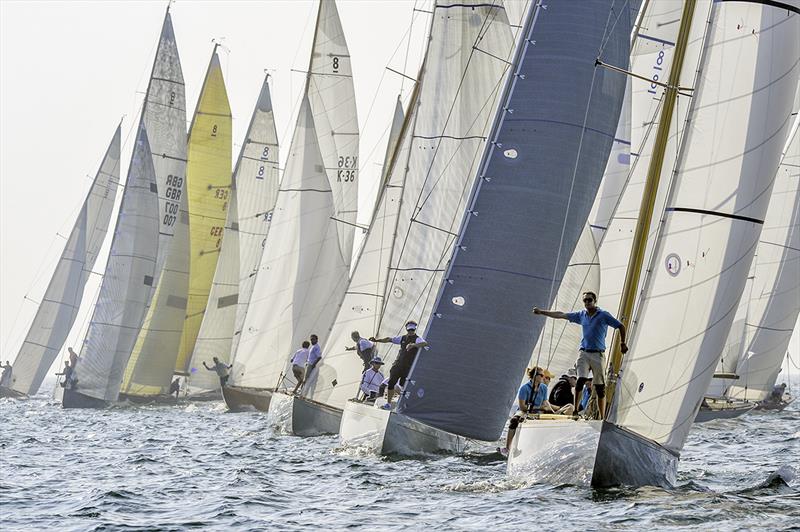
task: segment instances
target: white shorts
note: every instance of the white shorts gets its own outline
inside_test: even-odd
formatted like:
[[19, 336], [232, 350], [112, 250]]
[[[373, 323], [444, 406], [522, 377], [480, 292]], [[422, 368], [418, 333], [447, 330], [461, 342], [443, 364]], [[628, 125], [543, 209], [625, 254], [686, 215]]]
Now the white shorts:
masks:
[[587, 352], [581, 349], [576, 366], [578, 378], [589, 378], [591, 369], [593, 380], [593, 385], [605, 384], [604, 374], [606, 365], [605, 362], [605, 356], [603, 352]]

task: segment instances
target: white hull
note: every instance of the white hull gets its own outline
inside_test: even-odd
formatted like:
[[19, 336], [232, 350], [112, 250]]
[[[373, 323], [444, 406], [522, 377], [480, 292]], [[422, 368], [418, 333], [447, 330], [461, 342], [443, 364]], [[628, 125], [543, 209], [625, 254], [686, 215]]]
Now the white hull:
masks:
[[590, 485], [601, 432], [602, 421], [571, 420], [572, 419], [545, 419], [527, 420], [519, 425], [508, 455], [508, 474], [537, 482], [552, 484], [560, 484], [565, 483]]
[[269, 407], [269, 419], [282, 432], [299, 436], [318, 436], [338, 433], [342, 417], [342, 411], [333, 407], [315, 401], [281, 392], [274, 392]]
[[380, 402], [376, 406], [349, 400], [343, 412], [339, 434], [342, 445], [367, 448], [378, 454], [387, 455], [394, 454], [408, 456], [441, 452], [459, 453], [464, 451], [466, 439], [460, 436], [446, 432], [418, 422], [406, 416], [379, 408]]

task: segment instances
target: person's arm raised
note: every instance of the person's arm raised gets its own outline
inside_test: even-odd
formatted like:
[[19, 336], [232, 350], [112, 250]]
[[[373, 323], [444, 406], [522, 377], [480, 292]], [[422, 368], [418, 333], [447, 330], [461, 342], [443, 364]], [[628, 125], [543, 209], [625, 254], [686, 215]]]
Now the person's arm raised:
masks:
[[539, 309], [538, 307], [534, 307], [532, 310], [533, 314], [542, 315], [550, 318], [559, 319], [563, 319], [567, 320], [568, 318], [567, 314], [563, 312], [559, 311], [555, 311]]

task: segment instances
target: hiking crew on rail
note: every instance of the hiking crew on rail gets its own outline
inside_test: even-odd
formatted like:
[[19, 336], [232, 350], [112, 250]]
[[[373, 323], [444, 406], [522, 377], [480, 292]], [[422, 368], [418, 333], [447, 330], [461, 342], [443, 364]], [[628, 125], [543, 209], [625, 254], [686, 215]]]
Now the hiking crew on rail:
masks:
[[417, 324], [415, 321], [407, 321], [406, 326], [407, 334], [400, 336], [388, 337], [377, 339], [373, 337], [369, 341], [383, 343], [391, 343], [401, 345], [397, 357], [390, 370], [389, 375], [387, 395], [387, 403], [383, 408], [387, 410], [391, 410], [391, 404], [395, 391], [395, 385], [399, 383], [403, 387], [419, 350], [429, 345], [424, 339], [416, 334]]

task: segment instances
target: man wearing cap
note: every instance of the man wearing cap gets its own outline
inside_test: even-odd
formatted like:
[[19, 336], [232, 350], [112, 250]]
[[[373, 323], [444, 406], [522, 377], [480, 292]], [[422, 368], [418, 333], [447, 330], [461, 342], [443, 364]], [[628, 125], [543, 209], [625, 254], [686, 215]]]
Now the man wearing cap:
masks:
[[367, 339], [361, 337], [359, 331], [352, 331], [351, 336], [352, 340], [357, 344], [354, 346], [344, 348], [348, 351], [356, 351], [364, 366], [364, 371], [367, 371], [370, 367], [374, 352], [374, 343]]
[[543, 382], [545, 375], [544, 370], [539, 367], [535, 367], [528, 370], [529, 381], [521, 386], [518, 392], [518, 411], [510, 420], [508, 429], [506, 446], [498, 450], [503, 456], [507, 456], [517, 428], [521, 420], [526, 416], [528, 412], [532, 412], [542, 407], [547, 398], [547, 387]]
[[419, 349], [426, 347], [428, 344], [424, 339], [416, 334], [417, 324], [415, 321], [407, 321], [406, 326], [407, 334], [400, 336], [388, 337], [377, 339], [373, 337], [369, 341], [384, 343], [391, 343], [400, 345], [400, 349], [397, 357], [390, 370], [387, 395], [387, 403], [383, 408], [389, 410], [391, 409], [391, 402], [395, 392], [395, 385], [399, 383], [403, 387], [407, 378]]
[[366, 398], [373, 400], [377, 397], [381, 384], [385, 378], [380, 369], [384, 362], [377, 356], [370, 360], [370, 366], [367, 370], [363, 372], [360, 387], [361, 392], [363, 392]]
[[552, 311], [544, 310], [534, 307], [532, 313], [556, 319], [564, 319], [582, 326], [583, 334], [577, 362], [577, 379], [574, 397], [574, 407], [576, 411], [583, 387], [589, 375], [590, 369], [594, 379], [594, 384], [598, 399], [598, 403], [601, 419], [605, 414], [605, 353], [606, 347], [605, 342], [608, 326], [619, 330], [621, 342], [621, 350], [624, 355], [628, 350], [626, 343], [626, 331], [624, 325], [615, 318], [608, 312], [596, 306], [597, 297], [594, 292], [585, 292], [583, 296], [584, 310], [566, 313], [559, 311]]

